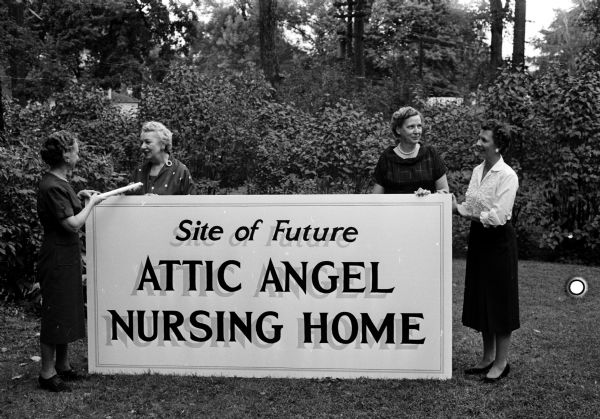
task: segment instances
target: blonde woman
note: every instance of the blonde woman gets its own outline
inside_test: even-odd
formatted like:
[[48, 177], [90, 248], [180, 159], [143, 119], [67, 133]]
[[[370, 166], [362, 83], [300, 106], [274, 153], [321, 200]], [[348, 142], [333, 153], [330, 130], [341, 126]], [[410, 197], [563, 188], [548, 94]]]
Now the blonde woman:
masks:
[[391, 131], [398, 141], [396, 146], [389, 146], [380, 157], [374, 172], [375, 185], [372, 193], [394, 193], [399, 194], [414, 193], [421, 196], [437, 192], [448, 193], [449, 189], [446, 174], [446, 165], [433, 146], [422, 143], [422, 117], [419, 111], [411, 107], [403, 107], [394, 113], [391, 120]]
[[151, 121], [143, 124], [140, 135], [141, 142], [140, 149], [144, 158], [144, 163], [133, 172], [131, 181], [135, 183], [140, 182], [144, 185], [130, 194], [142, 195], [146, 194], [163, 195], [195, 195], [196, 191], [188, 168], [182, 163], [172, 157], [172, 133], [161, 122]]

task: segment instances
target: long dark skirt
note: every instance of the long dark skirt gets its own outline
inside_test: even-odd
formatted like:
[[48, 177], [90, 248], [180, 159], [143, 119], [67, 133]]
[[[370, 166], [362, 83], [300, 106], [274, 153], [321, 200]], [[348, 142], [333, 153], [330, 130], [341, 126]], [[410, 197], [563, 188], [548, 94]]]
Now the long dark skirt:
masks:
[[82, 281], [81, 254], [78, 240], [74, 243], [60, 244], [46, 242], [42, 245], [38, 267], [38, 278], [41, 286], [42, 300], [41, 330], [40, 341], [46, 344], [66, 344], [85, 337], [85, 317]]
[[503, 226], [485, 228], [479, 222], [472, 222], [469, 236], [464, 297], [462, 320], [462, 324], [478, 331], [502, 334], [507, 333], [520, 328], [518, 290], [518, 266], [516, 236], [513, 228], [510, 222]]

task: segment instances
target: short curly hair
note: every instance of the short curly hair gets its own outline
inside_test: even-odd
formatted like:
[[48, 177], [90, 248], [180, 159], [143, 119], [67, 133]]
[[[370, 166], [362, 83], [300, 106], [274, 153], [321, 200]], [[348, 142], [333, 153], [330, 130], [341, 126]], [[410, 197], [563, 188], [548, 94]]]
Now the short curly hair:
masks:
[[77, 136], [69, 131], [62, 130], [53, 133], [47, 137], [42, 146], [40, 153], [43, 161], [52, 167], [62, 164], [64, 161], [63, 153], [70, 151], [78, 140]]
[[406, 106], [399, 109], [393, 113], [391, 120], [391, 130], [394, 136], [398, 137], [397, 128], [402, 126], [405, 120], [409, 118], [415, 116], [419, 116], [423, 120], [422, 114], [418, 110], [410, 106]]
[[495, 119], [489, 119], [481, 123], [481, 130], [488, 130], [492, 132], [494, 143], [499, 150], [500, 154], [502, 154], [509, 150], [514, 135], [512, 126], [508, 124]]
[[164, 145], [166, 153], [171, 154], [172, 152], [172, 132], [163, 124], [159, 122], [155, 121], [147, 121], [142, 126], [140, 135], [144, 133], [150, 132], [154, 132], [158, 135], [161, 142]]

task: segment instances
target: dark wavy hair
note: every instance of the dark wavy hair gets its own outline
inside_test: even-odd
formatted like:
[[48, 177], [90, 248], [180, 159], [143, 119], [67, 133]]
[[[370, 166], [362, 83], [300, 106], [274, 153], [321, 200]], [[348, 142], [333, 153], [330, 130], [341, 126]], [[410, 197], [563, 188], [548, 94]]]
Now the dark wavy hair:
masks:
[[420, 112], [414, 108], [409, 106], [407, 106], [399, 109], [393, 113], [391, 120], [391, 124], [390, 128], [395, 137], [398, 137], [397, 128], [402, 126], [405, 120], [411, 117], [416, 116], [420, 116], [422, 121], [423, 118]]
[[502, 122], [498, 120], [492, 119], [488, 119], [481, 124], [481, 130], [488, 130], [492, 131], [494, 143], [499, 150], [501, 154], [509, 150], [514, 134], [511, 125]]
[[76, 135], [68, 131], [62, 130], [53, 133], [47, 137], [42, 146], [40, 153], [43, 161], [52, 167], [54, 167], [64, 162], [63, 153], [71, 150], [77, 140]]

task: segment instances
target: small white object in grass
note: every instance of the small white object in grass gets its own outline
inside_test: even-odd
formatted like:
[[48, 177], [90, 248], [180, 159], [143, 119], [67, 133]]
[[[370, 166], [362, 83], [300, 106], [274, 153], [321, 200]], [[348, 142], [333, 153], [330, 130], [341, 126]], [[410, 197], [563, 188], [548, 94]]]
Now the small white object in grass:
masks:
[[587, 281], [581, 277], [572, 277], [567, 281], [566, 286], [566, 291], [569, 296], [579, 298], [583, 297], [587, 293], [588, 287]]
[[34, 356], [30, 357], [31, 360], [35, 362], [39, 362], [41, 361], [41, 357], [39, 356]]
[[13, 377], [10, 379], [13, 380], [19, 379], [23, 377], [23, 375], [17, 375]]

